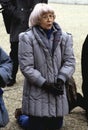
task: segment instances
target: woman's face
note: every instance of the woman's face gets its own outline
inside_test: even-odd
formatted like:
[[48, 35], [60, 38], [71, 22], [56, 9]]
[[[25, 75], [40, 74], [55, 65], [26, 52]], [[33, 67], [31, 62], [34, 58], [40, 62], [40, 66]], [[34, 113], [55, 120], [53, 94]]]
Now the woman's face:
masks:
[[49, 12], [50, 13], [44, 13], [41, 17], [39, 21], [39, 25], [44, 29], [48, 29], [47, 30], [52, 28], [53, 23], [55, 18], [54, 14], [53, 14]]

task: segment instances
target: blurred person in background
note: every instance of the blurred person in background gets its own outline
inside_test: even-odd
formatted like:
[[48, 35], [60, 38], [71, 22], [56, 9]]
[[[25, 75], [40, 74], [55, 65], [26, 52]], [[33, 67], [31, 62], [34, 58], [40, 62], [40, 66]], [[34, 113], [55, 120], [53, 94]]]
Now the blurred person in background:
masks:
[[71, 112], [74, 108], [79, 106], [79, 107], [83, 108], [86, 112], [86, 115], [85, 113], [87, 120], [88, 118], [88, 35], [87, 35], [84, 41], [82, 46], [81, 59], [81, 66], [82, 80], [82, 90], [83, 96], [79, 93], [77, 93], [77, 100], [73, 103], [71, 108], [70, 111]]
[[2, 48], [0, 46], [0, 128], [3, 127], [5, 127], [9, 121], [9, 118], [7, 110], [4, 103], [3, 96], [3, 89], [8, 83], [10, 79], [11, 81], [12, 67], [12, 63], [10, 58]]
[[23, 92], [22, 105], [21, 112], [16, 113], [15, 117], [16, 117], [18, 122], [24, 129], [37, 130], [46, 130], [44, 129], [53, 130], [60, 129], [63, 125], [63, 120], [64, 116], [68, 114], [69, 112], [68, 100], [67, 100], [65, 84], [66, 80], [72, 76], [75, 70], [75, 60], [73, 50], [73, 44], [72, 35], [68, 33], [62, 31], [61, 27], [55, 21], [55, 13], [53, 9], [48, 4], [40, 3], [34, 6], [34, 8], [30, 15], [29, 20], [29, 29], [25, 32], [21, 33], [19, 36], [19, 49], [18, 54], [19, 58], [19, 62], [21, 70], [25, 78]]
[[10, 58], [2, 48], [0, 46], [0, 87], [5, 87], [8, 83], [10, 79], [11, 81], [12, 67], [12, 62]]
[[84, 104], [83, 104], [85, 108], [86, 112], [86, 116], [88, 120], [88, 35], [87, 35], [83, 44], [82, 49], [81, 62], [82, 78], [82, 90], [84, 98]]
[[7, 33], [10, 34], [10, 41], [11, 45], [10, 48], [11, 46], [10, 56], [13, 62], [12, 78], [10, 82], [9, 81], [8, 86], [11, 86], [15, 84], [16, 82], [16, 75], [18, 71], [18, 64], [19, 66], [18, 59], [18, 40], [19, 42], [18, 37], [19, 33], [25, 31], [28, 27], [28, 22], [29, 16], [31, 12], [33, 9], [34, 5], [36, 5], [36, 4], [41, 2], [42, 3], [46, 3], [49, 1], [47, 0], [0, 0], [0, 2], [4, 11], [2, 11], [2, 13], [4, 17], [4, 21], [7, 29]]

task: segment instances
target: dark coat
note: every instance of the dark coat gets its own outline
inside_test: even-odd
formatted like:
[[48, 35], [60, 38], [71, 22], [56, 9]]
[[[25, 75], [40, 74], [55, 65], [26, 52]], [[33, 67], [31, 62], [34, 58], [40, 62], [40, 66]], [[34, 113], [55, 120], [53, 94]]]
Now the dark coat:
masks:
[[82, 81], [83, 81], [82, 85], [82, 89], [84, 97], [87, 99], [87, 103], [86, 103], [88, 107], [88, 35], [87, 35], [84, 41], [82, 48], [81, 60], [81, 64], [82, 76]]
[[25, 31], [28, 27], [28, 22], [29, 16], [35, 4], [42, 2], [43, 3], [47, 3], [47, 0], [8, 0], [8, 2], [4, 3], [4, 7], [8, 10], [11, 20], [10, 27], [10, 41], [13, 42], [18, 42], [18, 34], [21, 32]]

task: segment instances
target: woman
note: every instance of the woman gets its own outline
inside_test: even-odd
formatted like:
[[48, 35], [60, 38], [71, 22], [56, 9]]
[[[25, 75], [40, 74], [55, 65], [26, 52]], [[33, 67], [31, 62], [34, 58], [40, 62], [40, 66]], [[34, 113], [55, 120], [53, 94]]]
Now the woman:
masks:
[[[65, 83], [68, 78], [71, 77], [75, 70], [75, 60], [72, 45], [73, 47], [72, 37], [71, 35], [66, 33], [62, 31], [58, 24], [54, 22], [55, 18], [55, 13], [53, 9], [47, 4], [38, 3], [34, 8], [34, 9], [31, 14], [29, 20], [29, 30], [20, 34], [19, 37], [19, 61], [21, 70], [25, 78], [24, 85], [23, 93], [22, 106], [22, 114], [28, 115], [29, 117], [29, 125], [30, 129], [35, 129], [42, 130], [47, 128], [50, 129], [58, 129], [62, 127], [63, 121], [63, 117], [67, 114], [68, 114], [69, 107], [68, 109], [68, 103], [66, 95]], [[40, 122], [41, 119], [41, 124]]]

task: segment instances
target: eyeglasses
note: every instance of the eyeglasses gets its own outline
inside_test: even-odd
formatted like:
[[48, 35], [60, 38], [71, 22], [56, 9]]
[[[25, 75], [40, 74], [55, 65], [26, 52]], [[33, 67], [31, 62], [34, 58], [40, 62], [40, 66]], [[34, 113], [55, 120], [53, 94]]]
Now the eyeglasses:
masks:
[[56, 18], [55, 17], [54, 15], [50, 14], [48, 15], [43, 15], [41, 18], [45, 20], [52, 19]]

